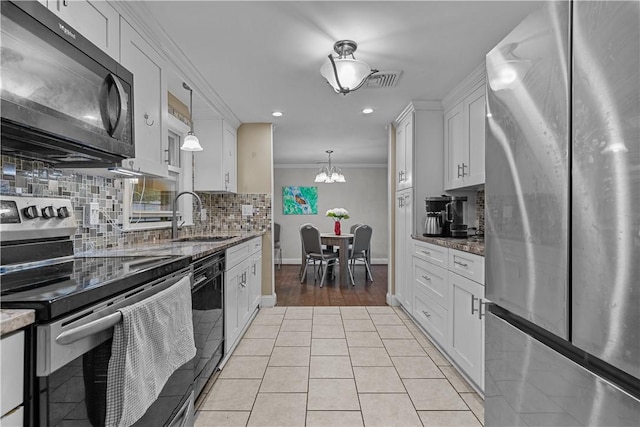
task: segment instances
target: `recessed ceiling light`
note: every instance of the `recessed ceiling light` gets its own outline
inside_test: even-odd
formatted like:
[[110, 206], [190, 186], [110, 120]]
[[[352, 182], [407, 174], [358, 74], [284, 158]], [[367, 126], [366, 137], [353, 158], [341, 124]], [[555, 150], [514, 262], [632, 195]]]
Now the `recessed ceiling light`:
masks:
[[282, 117], [284, 115], [283, 112], [278, 111], [274, 111], [272, 114], [272, 116], [277, 117]]
[[371, 108], [364, 108], [362, 111], [363, 114], [371, 114], [374, 110]]

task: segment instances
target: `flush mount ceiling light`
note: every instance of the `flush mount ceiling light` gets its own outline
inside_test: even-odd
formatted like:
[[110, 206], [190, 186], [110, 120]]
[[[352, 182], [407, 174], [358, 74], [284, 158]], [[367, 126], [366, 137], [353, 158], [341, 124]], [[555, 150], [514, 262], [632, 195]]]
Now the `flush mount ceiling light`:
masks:
[[363, 114], [369, 114], [373, 113], [374, 110], [371, 108], [364, 108], [362, 111]]
[[190, 131], [188, 132], [183, 141], [183, 145], [179, 148], [184, 151], [202, 151], [203, 147], [201, 146], [197, 137], [194, 133], [193, 114], [193, 107], [192, 103], [193, 97], [193, 91], [187, 83], [183, 82], [183, 88], [190, 92], [190, 104], [189, 111], [191, 127]]
[[336, 57], [328, 55], [329, 61], [322, 66], [320, 70], [321, 74], [334, 89], [338, 93], [345, 95], [350, 92], [359, 89], [371, 75], [378, 72], [378, 70], [373, 69], [366, 63], [360, 60], [356, 60], [353, 54], [357, 48], [357, 43], [351, 40], [340, 40], [334, 44], [334, 51], [339, 55]]
[[333, 150], [325, 150], [328, 155], [328, 166], [321, 167], [318, 173], [315, 178], [315, 183], [345, 183], [346, 179], [342, 173], [341, 169], [337, 168], [331, 164], [331, 153], [333, 153]]
[[283, 112], [279, 111], [274, 111], [273, 113], [272, 111], [272, 116], [277, 117], [282, 117], [284, 115]]

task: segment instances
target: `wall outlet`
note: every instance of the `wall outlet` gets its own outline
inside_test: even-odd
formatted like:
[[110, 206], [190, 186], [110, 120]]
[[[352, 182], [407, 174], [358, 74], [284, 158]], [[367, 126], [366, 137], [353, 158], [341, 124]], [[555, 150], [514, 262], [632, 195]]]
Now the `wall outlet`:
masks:
[[84, 212], [84, 227], [88, 227], [100, 224], [99, 223], [99, 204], [96, 202], [92, 202], [83, 207]]
[[206, 208], [202, 208], [200, 211], [200, 221], [206, 221], [207, 217], [207, 213]]
[[253, 214], [253, 205], [242, 205], [242, 216], [252, 216]]

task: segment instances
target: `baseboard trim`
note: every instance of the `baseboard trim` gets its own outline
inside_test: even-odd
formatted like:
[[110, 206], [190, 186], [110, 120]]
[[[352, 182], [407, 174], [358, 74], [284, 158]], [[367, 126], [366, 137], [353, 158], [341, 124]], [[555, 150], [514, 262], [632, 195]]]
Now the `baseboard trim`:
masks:
[[387, 305], [392, 306], [401, 306], [401, 305], [395, 297], [395, 295], [390, 295], [392, 294], [388, 293], [386, 295], [386, 301]]
[[277, 301], [277, 296], [275, 293], [271, 295], [262, 295], [261, 300], [260, 306], [263, 307], [273, 307], [276, 305]]

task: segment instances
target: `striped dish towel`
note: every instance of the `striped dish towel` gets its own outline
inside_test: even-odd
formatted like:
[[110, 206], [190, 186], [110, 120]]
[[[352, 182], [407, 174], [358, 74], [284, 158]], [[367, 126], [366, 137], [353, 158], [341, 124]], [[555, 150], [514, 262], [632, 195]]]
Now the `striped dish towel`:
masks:
[[122, 314], [122, 321], [114, 327], [112, 351], [108, 369], [106, 413], [105, 426], [130, 426], [143, 416], [146, 411], [157, 398], [168, 379], [175, 370], [193, 358], [196, 353], [193, 331], [190, 277], [184, 277], [175, 284], [153, 296], [119, 310]]

